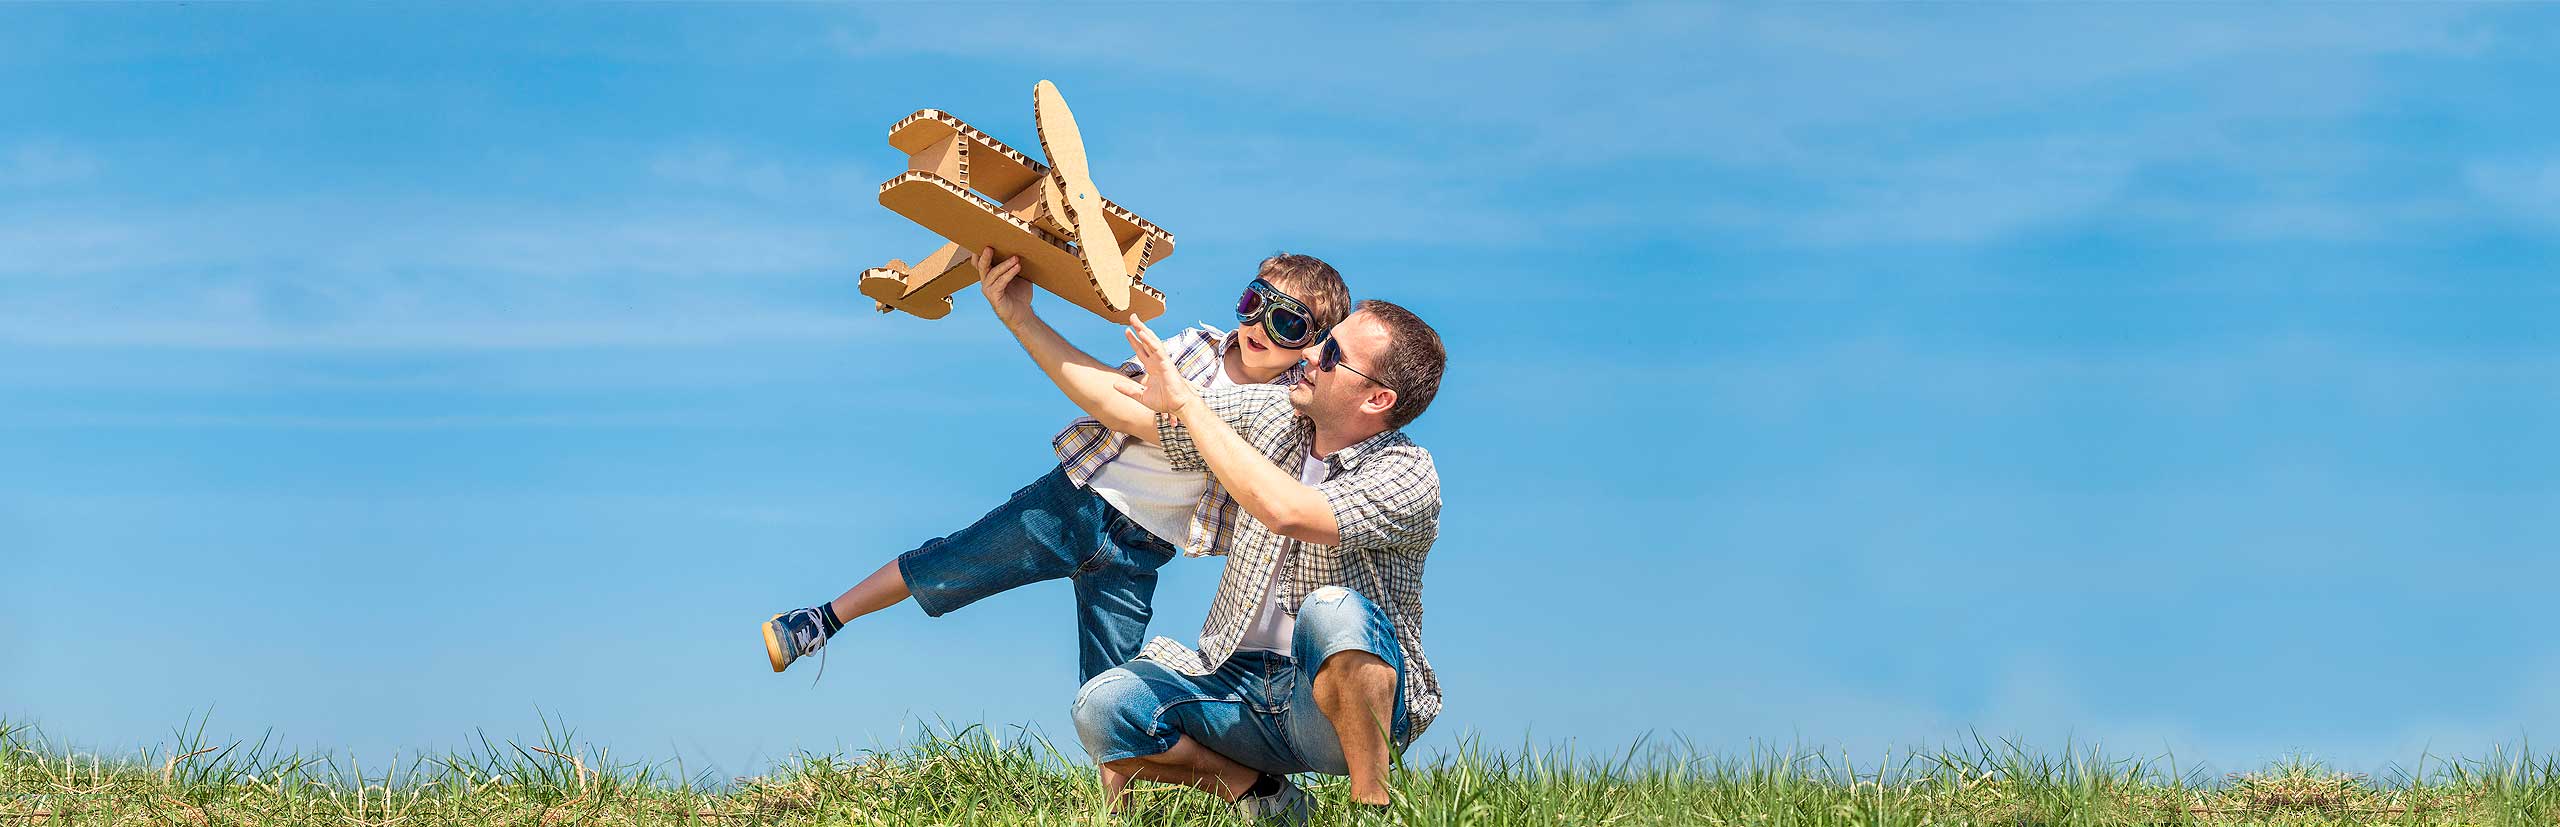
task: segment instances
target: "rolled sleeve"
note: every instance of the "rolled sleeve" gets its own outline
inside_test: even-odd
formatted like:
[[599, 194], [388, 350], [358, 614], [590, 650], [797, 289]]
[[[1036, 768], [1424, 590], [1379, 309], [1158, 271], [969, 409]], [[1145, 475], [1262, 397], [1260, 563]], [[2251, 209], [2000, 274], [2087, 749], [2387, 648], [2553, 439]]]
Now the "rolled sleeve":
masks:
[[[1199, 392], [1200, 399], [1211, 412], [1256, 448], [1267, 453], [1272, 449], [1274, 435], [1293, 424], [1295, 415], [1288, 404], [1288, 388], [1265, 384], [1220, 387]], [[1186, 427], [1170, 414], [1157, 413], [1156, 420], [1160, 445], [1175, 471], [1206, 471], [1207, 467]]]
[[1166, 456], [1172, 469], [1178, 471], [1204, 471], [1206, 467], [1188, 430], [1172, 414], [1157, 412], [1155, 416], [1160, 448]]
[[1435, 540], [1441, 502], [1436, 471], [1426, 451], [1408, 447], [1367, 458], [1357, 469], [1318, 486], [1335, 518], [1339, 535], [1338, 548], [1366, 551], [1426, 548]]
[[[1195, 327], [1182, 330], [1162, 343], [1163, 350], [1171, 355], [1178, 370], [1193, 374], [1198, 371], [1189, 369], [1196, 363], [1210, 365], [1223, 369], [1217, 358], [1219, 350], [1214, 332]], [[1131, 379], [1142, 379], [1148, 373], [1143, 364], [1134, 356], [1119, 364], [1115, 370]], [[1204, 376], [1187, 376], [1196, 386], [1204, 383]], [[1208, 358], [1201, 358], [1204, 347]]]

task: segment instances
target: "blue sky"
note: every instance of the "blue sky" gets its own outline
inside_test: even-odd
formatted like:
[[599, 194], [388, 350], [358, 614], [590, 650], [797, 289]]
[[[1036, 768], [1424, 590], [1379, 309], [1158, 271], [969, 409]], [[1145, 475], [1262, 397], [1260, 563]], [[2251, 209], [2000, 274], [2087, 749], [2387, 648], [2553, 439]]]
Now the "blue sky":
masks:
[[[92, 749], [133, 749], [211, 707], [213, 731], [378, 756], [538, 731], [537, 706], [624, 755], [743, 773], [789, 751], [897, 744], [920, 718], [1065, 726], [1074, 673], [1064, 588], [1026, 589], [936, 621], [897, 608], [839, 638], [823, 680], [767, 672], [752, 627], [768, 613], [829, 598], [896, 552], [965, 524], [1050, 463], [1045, 440], [1070, 413], [971, 296], [945, 321], [874, 316], [853, 289], [859, 270], [936, 244], [872, 200], [903, 160], [881, 140], [896, 118], [930, 105], [1031, 147], [1030, 86], [1054, 79], [1074, 102], [1103, 191], [1178, 233], [1181, 251], [1149, 274], [1180, 320], [1216, 321], [1257, 258], [1286, 248], [1339, 264], [1358, 295], [1396, 299], [1438, 324], [1455, 358], [1438, 404], [1413, 430], [1442, 468], [1447, 506], [1425, 593], [1449, 711], [1421, 746], [1574, 742], [1604, 752], [1653, 731], [1720, 752], [1801, 740], [1872, 757], [1977, 731], [2239, 768], [2298, 752], [2365, 769], [2560, 731], [2560, 650], [2544, 632], [2560, 549], [2560, 140], [2542, 90], [2560, 86], [2560, 15], [2542, 6], [1848, 5], [1001, 8], [583, 7], [427, 12], [226, 5], [0, 8], [0, 696], [0, 712]], [[1191, 635], [1220, 563], [1189, 559], [1167, 570], [1157, 631]], [[1073, 337], [1105, 353], [1114, 329], [1049, 304]]]

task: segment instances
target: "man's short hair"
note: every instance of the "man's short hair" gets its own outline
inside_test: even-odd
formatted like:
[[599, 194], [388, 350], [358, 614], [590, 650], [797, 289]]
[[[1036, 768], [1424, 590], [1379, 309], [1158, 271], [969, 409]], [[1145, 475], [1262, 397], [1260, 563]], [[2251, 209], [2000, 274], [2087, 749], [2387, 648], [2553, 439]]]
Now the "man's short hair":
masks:
[[1388, 346], [1377, 367], [1376, 379], [1396, 391], [1396, 401], [1388, 413], [1388, 427], [1402, 428], [1420, 416], [1433, 401], [1442, 378], [1446, 359], [1445, 349], [1437, 331], [1404, 307], [1383, 300], [1370, 299], [1361, 301], [1356, 311], [1370, 313], [1382, 324], [1389, 336]]
[[1351, 304], [1345, 282], [1334, 267], [1312, 256], [1280, 251], [1262, 261], [1258, 269], [1258, 277], [1307, 306], [1315, 330], [1326, 330], [1341, 322], [1348, 314]]

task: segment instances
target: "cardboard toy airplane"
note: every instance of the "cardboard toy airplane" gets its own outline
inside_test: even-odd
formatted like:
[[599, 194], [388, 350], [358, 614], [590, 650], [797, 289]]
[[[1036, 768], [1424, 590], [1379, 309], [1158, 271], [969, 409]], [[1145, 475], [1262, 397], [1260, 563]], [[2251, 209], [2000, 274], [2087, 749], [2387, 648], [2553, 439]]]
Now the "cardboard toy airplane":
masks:
[[1102, 197], [1089, 177], [1081, 137], [1071, 113], [1054, 85], [1044, 79], [1035, 86], [1035, 121], [1041, 144], [1050, 163], [1044, 166], [945, 112], [925, 108], [899, 121], [890, 129], [889, 144], [909, 154], [910, 169], [880, 186], [880, 203], [950, 241], [915, 265], [896, 259], [861, 274], [860, 289], [883, 313], [898, 310], [931, 320], [950, 312], [953, 293], [980, 280], [972, 257], [981, 247], [992, 247], [998, 257], [1020, 256], [1022, 278], [1113, 322], [1124, 323], [1131, 313], [1150, 320], [1164, 312], [1164, 296], [1141, 281], [1145, 269], [1173, 252], [1173, 235]]

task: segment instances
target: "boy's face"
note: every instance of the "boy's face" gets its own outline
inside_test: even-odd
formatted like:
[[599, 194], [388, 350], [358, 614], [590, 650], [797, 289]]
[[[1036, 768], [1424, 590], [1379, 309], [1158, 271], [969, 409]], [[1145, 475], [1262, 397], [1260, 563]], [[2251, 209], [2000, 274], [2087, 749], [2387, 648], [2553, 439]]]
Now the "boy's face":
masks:
[[1242, 348], [1242, 358], [1246, 365], [1257, 372], [1282, 372], [1302, 359], [1300, 349], [1281, 346], [1271, 339], [1263, 321], [1257, 321], [1252, 323], [1239, 325], [1237, 332]]
[[1240, 326], [1237, 333], [1242, 349], [1242, 359], [1248, 367], [1260, 372], [1281, 372], [1302, 359], [1300, 350], [1279, 347], [1271, 341], [1262, 324], [1256, 323]]

